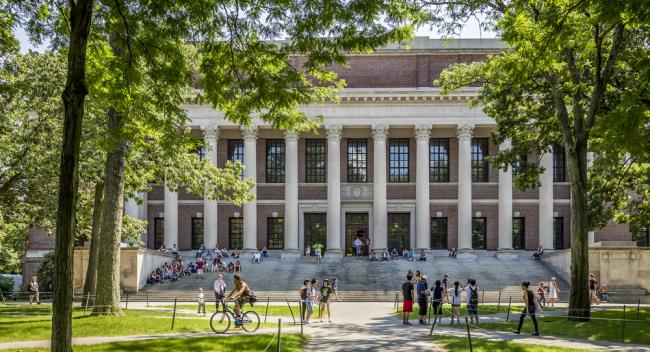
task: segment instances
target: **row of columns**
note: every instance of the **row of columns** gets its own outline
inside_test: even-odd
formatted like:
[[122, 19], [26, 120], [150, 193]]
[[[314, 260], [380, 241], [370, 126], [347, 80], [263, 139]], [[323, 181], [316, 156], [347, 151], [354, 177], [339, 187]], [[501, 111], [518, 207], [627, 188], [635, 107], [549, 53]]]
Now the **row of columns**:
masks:
[[[340, 163], [342, 125], [326, 125], [327, 143], [327, 250], [330, 255], [342, 255], [341, 238]], [[472, 189], [471, 144], [474, 125], [464, 124], [456, 127], [459, 146], [458, 157], [458, 247], [459, 251], [472, 250]], [[389, 125], [372, 125], [372, 134], [374, 150], [373, 209], [373, 221], [372, 248], [387, 248], [387, 166], [386, 147]], [[416, 226], [415, 249], [430, 249], [429, 144], [431, 125], [416, 125], [415, 132], [417, 153], [416, 164]], [[285, 249], [282, 256], [300, 256], [299, 242], [298, 199], [298, 134], [288, 130], [285, 134]], [[544, 171], [540, 176], [541, 186], [539, 190], [539, 244], [546, 249], [553, 249], [553, 161], [551, 153], [545, 153], [540, 161]], [[512, 251], [512, 171], [510, 167], [505, 170], [499, 170], [498, 215], [498, 248], [502, 251]], [[165, 220], [165, 247], [176, 248], [178, 241], [178, 193], [171, 191], [166, 183], [164, 208]], [[244, 252], [256, 251], [257, 245], [257, 200], [251, 200], [243, 206], [244, 230]], [[256, 162], [257, 126], [242, 127], [244, 142], [244, 176], [256, 181]], [[217, 201], [206, 198], [204, 204], [204, 242], [209, 249], [217, 245]], [[206, 157], [216, 167], [218, 131], [217, 126], [203, 126], [206, 149]], [[498, 148], [505, 150], [511, 147], [510, 141], [505, 141]], [[250, 191], [256, 195], [256, 187]]]

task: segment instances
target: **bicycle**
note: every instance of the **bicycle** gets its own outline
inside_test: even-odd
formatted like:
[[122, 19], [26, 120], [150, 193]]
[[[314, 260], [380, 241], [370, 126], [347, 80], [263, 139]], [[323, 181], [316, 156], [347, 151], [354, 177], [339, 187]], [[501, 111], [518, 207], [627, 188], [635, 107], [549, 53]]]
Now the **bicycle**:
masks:
[[240, 309], [240, 318], [235, 317], [235, 312], [226, 305], [225, 306], [225, 310], [221, 311], [215, 311], [210, 319], [210, 326], [213, 331], [218, 334], [226, 333], [229, 329], [233, 319], [235, 323], [235, 327], [241, 327], [244, 331], [252, 333], [258, 329], [260, 325], [260, 317], [255, 311], [244, 311]]

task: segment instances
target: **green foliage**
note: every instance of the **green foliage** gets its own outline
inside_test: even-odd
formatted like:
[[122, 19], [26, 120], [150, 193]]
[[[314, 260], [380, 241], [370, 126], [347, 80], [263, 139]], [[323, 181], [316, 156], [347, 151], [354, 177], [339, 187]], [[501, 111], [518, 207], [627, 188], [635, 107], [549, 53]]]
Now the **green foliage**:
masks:
[[42, 292], [53, 292], [53, 281], [55, 268], [54, 265], [54, 250], [45, 255], [38, 271], [35, 276], [37, 277], [39, 285], [39, 290]]
[[9, 292], [12, 292], [14, 288], [14, 279], [10, 277], [0, 277], [0, 290], [5, 294]]
[[125, 215], [122, 220], [122, 242], [134, 247], [141, 247], [145, 245], [143, 241], [141, 240], [146, 232], [147, 221], [142, 220]]

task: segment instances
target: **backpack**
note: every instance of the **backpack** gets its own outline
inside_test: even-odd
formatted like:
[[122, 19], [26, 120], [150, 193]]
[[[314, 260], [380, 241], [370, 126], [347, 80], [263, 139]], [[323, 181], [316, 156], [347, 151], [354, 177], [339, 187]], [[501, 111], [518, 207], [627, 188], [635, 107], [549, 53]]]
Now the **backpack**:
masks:
[[478, 303], [478, 288], [475, 290], [470, 287], [470, 302], [474, 304], [474, 303]]

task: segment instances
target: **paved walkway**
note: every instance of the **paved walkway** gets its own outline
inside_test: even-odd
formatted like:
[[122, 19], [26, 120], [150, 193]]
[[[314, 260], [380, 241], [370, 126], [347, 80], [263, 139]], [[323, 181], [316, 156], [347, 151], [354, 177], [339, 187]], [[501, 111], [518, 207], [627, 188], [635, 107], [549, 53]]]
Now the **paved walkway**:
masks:
[[[393, 308], [393, 303], [342, 303], [334, 302], [332, 306], [333, 323], [316, 322], [312, 318], [312, 323], [304, 326], [304, 331], [310, 338], [307, 350], [316, 350], [320, 352], [339, 351], [375, 351], [380, 350], [403, 351], [428, 351], [440, 349], [434, 345], [435, 335], [444, 335], [465, 337], [465, 331], [444, 325], [436, 326], [433, 338], [429, 336], [430, 326], [403, 326], [400, 319], [389, 313]], [[560, 337], [516, 335], [506, 332], [479, 330], [473, 329], [472, 336], [478, 338], [511, 341], [516, 343], [566, 347], [586, 350], [637, 351], [650, 352], [650, 346], [633, 345], [602, 341], [591, 341]], [[184, 337], [215, 336], [211, 333], [184, 333], [182, 334], [169, 334], [105, 337], [87, 337], [73, 338], [73, 344], [82, 345], [123, 341]], [[0, 349], [43, 348], [49, 347], [49, 339], [38, 341], [28, 341], [0, 343]], [[300, 326], [283, 327], [283, 333], [300, 332]], [[258, 333], [275, 333], [276, 329], [260, 329]], [[239, 334], [242, 332], [231, 332], [227, 335]]]

